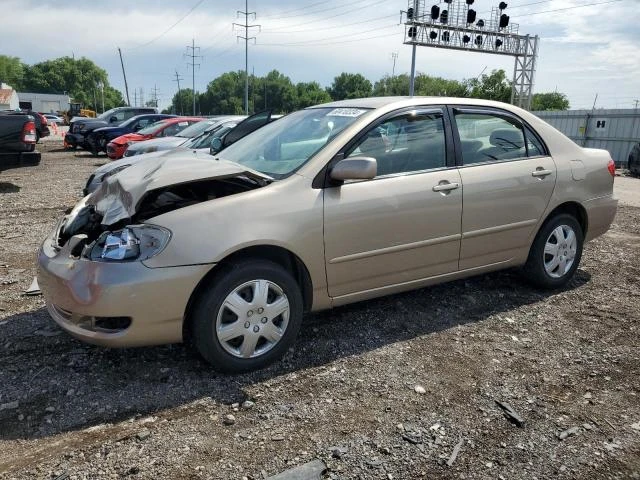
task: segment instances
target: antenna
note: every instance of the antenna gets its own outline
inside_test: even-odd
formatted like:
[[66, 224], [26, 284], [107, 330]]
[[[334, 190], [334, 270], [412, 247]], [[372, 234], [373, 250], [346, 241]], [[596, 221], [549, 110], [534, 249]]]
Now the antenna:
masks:
[[244, 36], [238, 34], [237, 39], [243, 39], [245, 42], [245, 96], [244, 100], [245, 106], [245, 113], [247, 116], [249, 111], [248, 96], [248, 44], [249, 40], [253, 40], [255, 44], [256, 37], [249, 37], [249, 28], [256, 28], [261, 29], [261, 25], [248, 25], [249, 16], [253, 16], [254, 20], [256, 17], [256, 12], [248, 12], [248, 0], [245, 0], [245, 11], [237, 11], [237, 16], [243, 15], [245, 18], [244, 24], [233, 23], [232, 27], [240, 27], [244, 28]]

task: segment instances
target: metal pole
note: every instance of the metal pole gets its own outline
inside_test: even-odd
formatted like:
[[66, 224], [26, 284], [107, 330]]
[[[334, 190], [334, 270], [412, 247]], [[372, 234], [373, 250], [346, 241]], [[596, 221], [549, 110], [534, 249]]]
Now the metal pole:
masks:
[[414, 96], [415, 74], [416, 49], [416, 44], [413, 44], [412, 49], [412, 55], [411, 70], [410, 79], [409, 96]]
[[[193, 64], [192, 67], [192, 86], [193, 114], [195, 117], [196, 113], [196, 108], [195, 87], [195, 64]], [[195, 41], [196, 40], [192, 39], [192, 54], [196, 55], [195, 54]]]
[[124, 67], [121, 50], [118, 46], [119, 57], [120, 56], [121, 65], [123, 73], [126, 94], [127, 100], [127, 105], [130, 106], [130, 102], [129, 95], [128, 87], [125, 70]]
[[245, 15], [245, 115], [248, 115], [248, 110], [249, 112], [248, 105], [248, 0], [245, 0], [245, 12], [247, 12], [247, 15]]
[[101, 90], [101, 94], [102, 112], [100, 113], [104, 113], [105, 109], [104, 104], [104, 83], [101, 82], [100, 84]]

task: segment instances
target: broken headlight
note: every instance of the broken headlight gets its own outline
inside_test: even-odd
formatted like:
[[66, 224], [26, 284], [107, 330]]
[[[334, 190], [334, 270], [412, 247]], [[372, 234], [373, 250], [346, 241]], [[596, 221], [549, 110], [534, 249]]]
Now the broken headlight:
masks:
[[90, 252], [90, 258], [93, 260], [104, 261], [138, 261], [145, 260], [154, 256], [161, 252], [167, 244], [171, 236], [170, 231], [162, 227], [147, 225], [132, 225], [115, 232], [105, 232], [97, 239]]

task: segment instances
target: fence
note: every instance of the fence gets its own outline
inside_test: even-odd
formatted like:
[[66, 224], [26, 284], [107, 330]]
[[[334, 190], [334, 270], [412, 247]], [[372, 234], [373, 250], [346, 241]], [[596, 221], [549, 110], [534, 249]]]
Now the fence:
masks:
[[540, 111], [533, 113], [559, 130], [579, 145], [590, 148], [596, 148], [608, 150], [617, 166], [626, 166], [630, 152], [634, 146], [640, 142], [640, 109], [598, 109], [594, 110]]

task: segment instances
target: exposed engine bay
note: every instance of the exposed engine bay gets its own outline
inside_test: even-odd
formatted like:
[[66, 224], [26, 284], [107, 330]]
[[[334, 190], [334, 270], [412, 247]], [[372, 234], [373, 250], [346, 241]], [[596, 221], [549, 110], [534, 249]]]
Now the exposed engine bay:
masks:
[[[265, 179], [248, 175], [238, 175], [224, 178], [205, 179], [170, 185], [146, 191], [135, 206], [130, 193], [120, 188], [110, 188], [106, 185], [84, 199], [62, 219], [57, 229], [55, 248], [59, 249], [68, 245], [71, 256], [77, 258], [122, 260], [149, 258], [144, 256], [144, 249], [157, 249], [162, 241], [168, 241], [169, 235], [164, 239], [154, 230], [164, 230], [157, 227], [145, 226], [144, 222], [159, 215], [200, 203], [260, 188], [269, 182]], [[129, 247], [122, 250], [121, 246]], [[127, 212], [134, 212], [130, 216]]]

